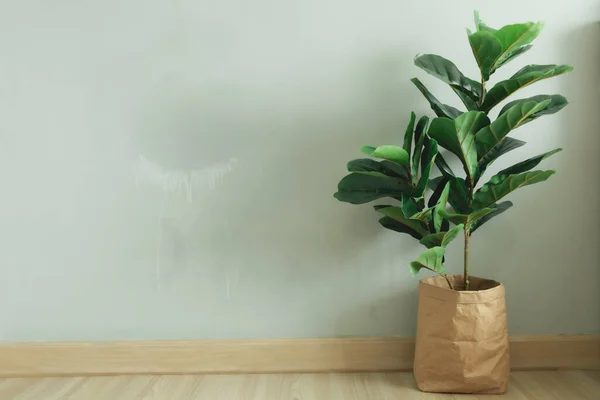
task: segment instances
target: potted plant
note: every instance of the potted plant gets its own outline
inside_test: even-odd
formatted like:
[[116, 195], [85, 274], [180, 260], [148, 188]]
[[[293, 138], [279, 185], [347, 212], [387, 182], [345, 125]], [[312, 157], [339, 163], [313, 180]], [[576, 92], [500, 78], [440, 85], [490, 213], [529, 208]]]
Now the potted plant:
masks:
[[[470, 236], [480, 227], [512, 206], [504, 198], [518, 188], [547, 180], [556, 171], [533, 169], [543, 160], [561, 150], [557, 148], [504, 169], [489, 178], [484, 179], [486, 169], [502, 155], [524, 145], [523, 141], [508, 136], [516, 129], [542, 116], [555, 113], [567, 105], [567, 100], [561, 95], [541, 95], [510, 101], [503, 106], [494, 121], [490, 120], [490, 112], [520, 89], [533, 83], [571, 71], [573, 67], [565, 65], [527, 65], [510, 77], [489, 87], [488, 79], [501, 67], [529, 50], [542, 28], [542, 23], [527, 23], [508, 25], [496, 30], [483, 23], [475, 12], [475, 32], [468, 31], [468, 39], [481, 74], [480, 80], [469, 79], [448, 59], [432, 54], [416, 55], [415, 65], [449, 85], [464, 105], [462, 110], [441, 102], [415, 77], [412, 81], [429, 103], [437, 117], [430, 122], [426, 115], [419, 119], [412, 113], [402, 145], [364, 146], [360, 151], [374, 158], [354, 159], [346, 165], [350, 174], [341, 179], [335, 196], [338, 200], [354, 204], [362, 204], [383, 198], [391, 199], [395, 204], [373, 206], [383, 216], [379, 221], [384, 228], [410, 235], [427, 249], [408, 267], [415, 277], [423, 268], [438, 275], [422, 279], [419, 284], [419, 303], [414, 371], [418, 386], [423, 392], [502, 393], [506, 390], [509, 371], [507, 326], [503, 285], [495, 281], [471, 276], [469, 269]], [[446, 246], [462, 233], [464, 239], [464, 267], [461, 275], [448, 275], [444, 266]], [[444, 157], [457, 157], [463, 168], [462, 175], [449, 166]], [[432, 178], [434, 164], [442, 175]], [[449, 151], [442, 156], [440, 148]]]

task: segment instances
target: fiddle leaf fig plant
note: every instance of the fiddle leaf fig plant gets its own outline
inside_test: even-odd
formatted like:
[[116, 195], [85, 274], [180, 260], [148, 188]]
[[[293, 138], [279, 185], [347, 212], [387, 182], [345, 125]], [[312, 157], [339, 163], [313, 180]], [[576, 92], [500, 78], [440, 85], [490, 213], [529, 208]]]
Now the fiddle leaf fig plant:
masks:
[[[501, 67], [528, 51], [541, 31], [543, 24], [530, 22], [509, 25], [496, 29], [487, 26], [475, 11], [475, 32], [468, 31], [468, 39], [481, 76], [476, 80], [466, 77], [452, 61], [435, 54], [419, 54], [414, 61], [415, 65], [448, 85], [462, 103], [462, 109], [440, 102], [417, 77], [411, 80], [428, 102], [436, 116], [430, 123], [428, 116], [418, 118], [412, 113], [401, 145], [365, 146], [360, 151], [371, 157], [350, 161], [346, 167], [350, 173], [339, 182], [335, 198], [353, 204], [362, 204], [384, 198], [389, 199], [393, 204], [373, 206], [382, 216], [379, 222], [385, 228], [412, 236], [427, 248], [409, 267], [415, 277], [421, 269], [427, 269], [445, 277], [451, 289], [469, 290], [469, 241], [472, 234], [481, 226], [511, 207], [513, 202], [500, 200], [519, 188], [547, 180], [556, 171], [550, 170], [533, 170], [541, 161], [562, 150], [557, 148], [504, 169], [482, 183], [487, 168], [501, 156], [524, 145], [525, 142], [508, 136], [518, 128], [542, 116], [556, 113], [567, 105], [567, 100], [559, 94], [544, 94], [510, 101], [504, 105], [493, 121], [489, 115], [493, 109], [520, 89], [539, 81], [566, 73], [574, 69], [567, 65], [527, 65], [508, 78], [497, 82], [488, 89], [491, 76]], [[461, 232], [464, 236], [464, 285], [454, 288], [446, 275], [444, 264], [446, 248]], [[456, 157], [462, 165], [463, 173], [454, 172], [440, 153], [441, 148]], [[431, 177], [434, 164], [442, 175]]]

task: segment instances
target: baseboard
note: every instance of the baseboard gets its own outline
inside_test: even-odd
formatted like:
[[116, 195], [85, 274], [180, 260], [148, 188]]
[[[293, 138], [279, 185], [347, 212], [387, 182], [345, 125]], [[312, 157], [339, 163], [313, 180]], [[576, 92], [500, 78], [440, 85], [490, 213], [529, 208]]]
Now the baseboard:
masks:
[[[109, 375], [132, 374], [195, 374], [218, 373], [262, 373], [388, 371], [409, 371], [412, 367], [414, 352], [414, 340], [397, 338], [336, 338], [332, 339], [222, 340], [166, 341], [77, 342], [71, 343], [0, 343], [0, 377]], [[600, 369], [600, 335], [588, 335], [574, 336], [559, 335], [555, 336], [531, 336], [511, 338], [511, 368], [515, 370], [534, 369]]]

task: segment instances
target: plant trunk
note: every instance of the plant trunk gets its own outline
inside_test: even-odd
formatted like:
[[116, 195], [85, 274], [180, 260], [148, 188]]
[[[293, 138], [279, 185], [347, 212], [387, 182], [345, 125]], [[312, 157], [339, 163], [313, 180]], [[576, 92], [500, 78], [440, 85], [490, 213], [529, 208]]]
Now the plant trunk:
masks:
[[464, 281], [465, 289], [467, 292], [470, 288], [469, 276], [468, 272], [469, 262], [469, 245], [470, 233], [467, 229], [464, 232]]

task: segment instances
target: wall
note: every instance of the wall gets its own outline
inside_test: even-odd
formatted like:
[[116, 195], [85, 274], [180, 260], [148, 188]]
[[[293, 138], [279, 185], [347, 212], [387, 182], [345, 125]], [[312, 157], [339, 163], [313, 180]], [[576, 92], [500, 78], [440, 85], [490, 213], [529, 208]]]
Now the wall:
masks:
[[[419, 76], [442, 100], [455, 101], [449, 90], [411, 64], [417, 52], [439, 53], [453, 59], [468, 75], [477, 76], [464, 28], [472, 25], [472, 10], [478, 6], [485, 21], [493, 26], [530, 20], [544, 20], [548, 25], [533, 50], [499, 72], [497, 78], [507, 76], [526, 63], [571, 63], [576, 72], [526, 88], [519, 97], [544, 92], [565, 94], [573, 103], [558, 115], [546, 117], [519, 130], [517, 136], [530, 144], [506, 156], [497, 167], [561, 146], [566, 150], [544, 163], [559, 172], [546, 183], [526, 188], [511, 196], [516, 207], [480, 230], [472, 241], [472, 271], [507, 283], [511, 334], [600, 333], [599, 203], [598, 64], [599, 52], [598, 1], [582, 0], [547, 5], [547, 1], [455, 2], [344, 1], [340, 0], [257, 1], [36, 1], [2, 2], [0, 46], [0, 341], [363, 336], [414, 335], [417, 281], [410, 276], [407, 265], [422, 250], [410, 238], [382, 230], [371, 207], [337, 203], [332, 195], [349, 159], [358, 158], [360, 145], [399, 143], [410, 111], [432, 114], [408, 78]], [[460, 272], [460, 240], [450, 250], [448, 269]]]

